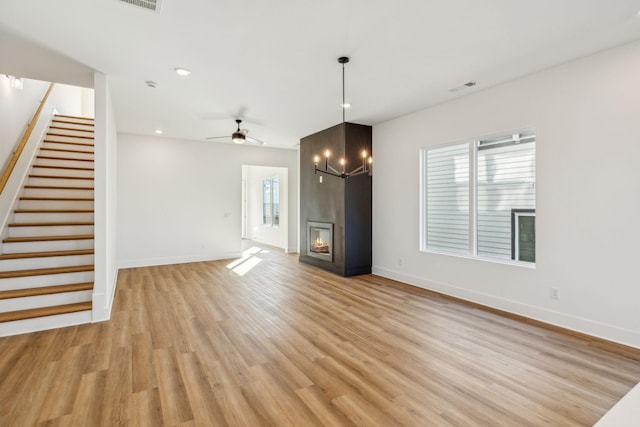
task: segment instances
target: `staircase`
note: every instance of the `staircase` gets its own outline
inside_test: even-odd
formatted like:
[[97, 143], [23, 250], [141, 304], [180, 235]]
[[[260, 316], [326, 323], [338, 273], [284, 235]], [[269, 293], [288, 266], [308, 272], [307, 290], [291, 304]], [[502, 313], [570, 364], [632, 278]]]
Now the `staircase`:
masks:
[[36, 157], [11, 221], [0, 251], [0, 336], [91, 322], [94, 269], [94, 195], [94, 174], [93, 119], [59, 115], [54, 117]]

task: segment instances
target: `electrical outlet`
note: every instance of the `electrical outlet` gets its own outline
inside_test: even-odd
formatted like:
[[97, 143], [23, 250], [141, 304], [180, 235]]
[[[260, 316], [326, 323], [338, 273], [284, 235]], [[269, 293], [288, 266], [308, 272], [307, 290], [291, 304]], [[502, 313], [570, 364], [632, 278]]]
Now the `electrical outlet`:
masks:
[[560, 298], [560, 291], [558, 288], [552, 287], [550, 289], [550, 296], [552, 299], [559, 300]]

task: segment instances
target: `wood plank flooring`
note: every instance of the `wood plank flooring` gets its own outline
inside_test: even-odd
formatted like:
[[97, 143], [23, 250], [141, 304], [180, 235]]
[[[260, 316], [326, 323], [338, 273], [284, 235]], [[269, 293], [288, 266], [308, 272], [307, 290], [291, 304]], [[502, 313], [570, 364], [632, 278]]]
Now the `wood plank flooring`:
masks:
[[591, 426], [640, 380], [640, 351], [541, 327], [372, 275], [343, 279], [297, 262], [297, 257], [263, 246], [242, 260], [127, 269], [120, 272], [111, 321], [0, 339], [0, 426], [248, 426]]

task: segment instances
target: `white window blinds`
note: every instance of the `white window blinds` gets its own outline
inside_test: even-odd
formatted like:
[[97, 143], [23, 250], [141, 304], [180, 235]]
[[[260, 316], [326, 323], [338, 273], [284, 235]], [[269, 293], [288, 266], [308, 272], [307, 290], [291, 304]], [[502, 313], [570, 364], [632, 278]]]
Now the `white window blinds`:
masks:
[[469, 248], [469, 145], [465, 144], [455, 145], [428, 150], [426, 157], [426, 185], [427, 207], [426, 242], [428, 247], [447, 251], [462, 252], [468, 252]]

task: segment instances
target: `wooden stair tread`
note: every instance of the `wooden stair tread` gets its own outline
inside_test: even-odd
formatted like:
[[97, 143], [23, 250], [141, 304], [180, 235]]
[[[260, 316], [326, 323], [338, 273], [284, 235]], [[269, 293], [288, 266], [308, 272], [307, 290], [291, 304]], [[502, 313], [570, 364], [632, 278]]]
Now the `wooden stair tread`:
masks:
[[94, 213], [94, 209], [16, 209], [13, 213]]
[[90, 171], [94, 171], [94, 168], [75, 167], [63, 166], [58, 166], [44, 165], [34, 164], [33, 167], [36, 168], [56, 169], [63, 170], [77, 170]]
[[42, 159], [52, 160], [71, 161], [90, 162], [94, 162], [94, 160], [93, 159], [75, 158], [62, 157], [52, 156], [45, 156], [39, 155], [35, 158]]
[[49, 127], [49, 129], [53, 129], [66, 130], [82, 132], [88, 132], [92, 133], [95, 131], [93, 130], [78, 129], [60, 126], [53, 126], [53, 125]]
[[49, 148], [44, 147], [40, 148], [40, 151], [50, 151], [68, 153], [77, 153], [90, 154], [94, 154], [94, 152], [93, 151], [75, 150], [67, 149], [53, 148]]
[[19, 298], [54, 294], [92, 290], [94, 285], [93, 281], [92, 282], [80, 283], [50, 286], [34, 288], [0, 291], [0, 300], [7, 299]]
[[59, 186], [55, 186], [35, 185], [25, 185], [24, 188], [27, 189], [41, 189], [62, 190], [94, 190], [94, 187], [81, 187]]
[[91, 117], [87, 117], [68, 115], [61, 114], [57, 114], [53, 117], [58, 118], [60, 117], [74, 119], [87, 120], [94, 121], [95, 119]]
[[37, 258], [48, 257], [67, 256], [90, 255], [94, 254], [94, 249], [81, 249], [79, 250], [51, 251], [35, 252], [18, 253], [8, 254], [0, 254], [0, 260], [20, 259], [27, 258]]
[[89, 139], [93, 140], [95, 138], [92, 136], [70, 135], [66, 134], [55, 133], [51, 132], [47, 132], [46, 136], [55, 136], [69, 138], [74, 138]]
[[25, 197], [20, 197], [20, 200], [31, 201], [94, 201], [94, 198], [85, 198], [63, 197], [39, 197], [23, 196]]
[[47, 241], [70, 240], [83, 240], [94, 239], [94, 235], [63, 235], [61, 236], [43, 236], [21, 237], [9, 237], [4, 239], [2, 243], [19, 243], [30, 242]]
[[95, 222], [27, 222], [23, 223], [12, 223], [8, 224], [8, 227], [37, 227], [60, 226], [93, 226]]
[[93, 271], [94, 269], [94, 265], [84, 265], [80, 266], [71, 266], [47, 268], [23, 270], [7, 271], [0, 272], [0, 279], [26, 277], [44, 275], [58, 274], [82, 272]]
[[81, 177], [67, 176], [47, 175], [35, 174], [31, 174], [30, 173], [29, 178], [33, 178], [52, 179], [65, 179], [86, 180], [94, 180], [94, 178], [92, 177]]
[[83, 303], [78, 303], [55, 306], [46, 307], [24, 310], [0, 313], [0, 322], [7, 322], [54, 315], [70, 313], [82, 311], [87, 311], [92, 309], [92, 302], [81, 302]]
[[93, 143], [82, 142], [78, 141], [57, 141], [45, 139], [43, 142], [46, 143], [67, 144], [65, 145], [76, 145], [81, 146], [94, 147]]
[[59, 123], [71, 124], [89, 126], [94, 126], [94, 123], [90, 123], [76, 122], [65, 120], [61, 120], [53, 119], [52, 122]]

